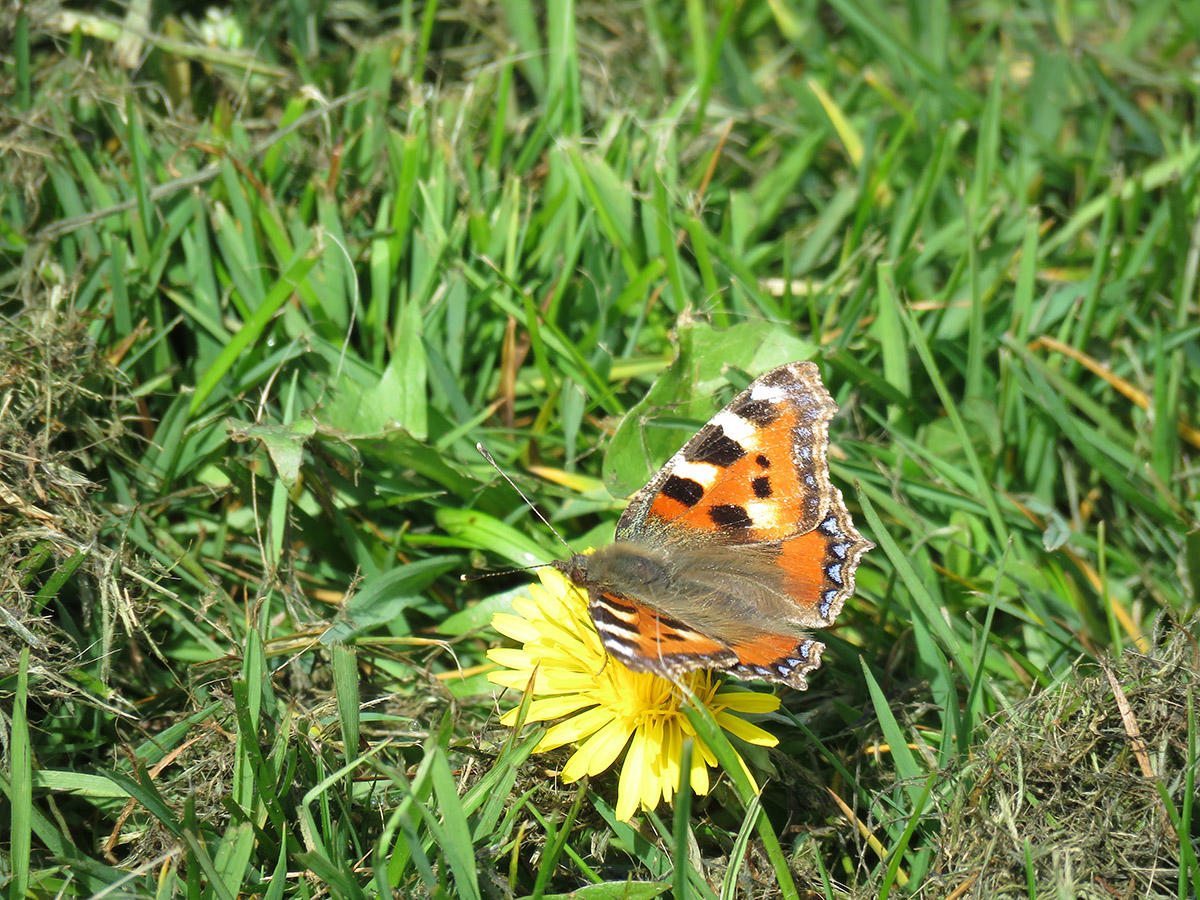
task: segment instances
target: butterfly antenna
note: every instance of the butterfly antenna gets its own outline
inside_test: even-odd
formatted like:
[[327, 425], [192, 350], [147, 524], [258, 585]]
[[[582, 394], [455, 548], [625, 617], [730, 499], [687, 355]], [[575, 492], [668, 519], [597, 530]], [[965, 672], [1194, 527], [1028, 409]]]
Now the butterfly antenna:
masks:
[[539, 563], [537, 564], [507, 569], [500, 571], [490, 572], [478, 574], [468, 574], [464, 573], [459, 575], [459, 581], [466, 583], [474, 582], [493, 577], [507, 576], [517, 572], [529, 571], [537, 569], [543, 568], [545, 564]]
[[483, 457], [497, 472], [518, 494], [535, 515], [570, 552], [574, 553], [573, 548], [508, 475], [501, 469], [487, 449], [482, 444], [477, 442], [476, 449]]

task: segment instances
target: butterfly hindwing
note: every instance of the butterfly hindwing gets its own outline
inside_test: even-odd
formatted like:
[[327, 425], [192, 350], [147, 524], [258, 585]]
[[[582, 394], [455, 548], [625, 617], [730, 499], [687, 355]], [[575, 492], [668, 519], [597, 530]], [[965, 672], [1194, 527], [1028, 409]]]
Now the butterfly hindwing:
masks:
[[590, 592], [589, 611], [608, 652], [633, 671], [652, 671], [669, 678], [696, 668], [724, 669], [739, 676], [786, 684], [802, 690], [807, 687], [805, 675], [819, 666], [823, 644], [810, 638], [800, 640], [790, 634], [756, 634], [753, 639], [731, 645], [726, 644], [624, 596], [594, 590]]
[[784, 684], [803, 690], [807, 688], [806, 674], [819, 666], [824, 644], [811, 638], [799, 640], [793, 635], [783, 634], [760, 635], [752, 641], [734, 645], [732, 649], [737, 654], [738, 662], [728, 670], [736, 675]]

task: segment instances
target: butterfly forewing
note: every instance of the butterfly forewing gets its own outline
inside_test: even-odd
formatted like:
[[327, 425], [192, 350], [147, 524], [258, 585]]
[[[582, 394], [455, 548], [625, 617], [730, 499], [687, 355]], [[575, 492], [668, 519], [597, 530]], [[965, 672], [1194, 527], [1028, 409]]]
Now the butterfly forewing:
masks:
[[669, 677], [695, 668], [726, 668], [739, 662], [736, 653], [723, 644], [673, 618], [661, 614], [618, 594], [592, 589], [589, 593], [589, 612], [606, 649], [629, 668], [635, 671], [654, 671]]
[[830, 486], [825, 460], [828, 423], [837, 409], [814, 364], [805, 362], [780, 367], [758, 378], [698, 432], [634, 498], [618, 523], [617, 539], [636, 539], [639, 532], [671, 526], [691, 532], [707, 532], [741, 542], [778, 540], [813, 529], [825, 514]]

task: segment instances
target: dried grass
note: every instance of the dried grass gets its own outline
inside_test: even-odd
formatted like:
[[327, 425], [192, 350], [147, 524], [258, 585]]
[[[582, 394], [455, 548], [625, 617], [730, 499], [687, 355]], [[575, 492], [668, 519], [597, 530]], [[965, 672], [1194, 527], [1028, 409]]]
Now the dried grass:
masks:
[[934, 871], [942, 874], [928, 883], [925, 896], [1000, 897], [1177, 897], [1181, 842], [1200, 839], [1195, 820], [1190, 835], [1177, 836], [1159, 792], [1160, 785], [1177, 811], [1185, 802], [1187, 766], [1196, 766], [1195, 702], [1200, 678], [1199, 619], [1185, 626], [1163, 621], [1146, 655], [1130, 650], [1107, 666], [1082, 662], [1072, 677], [1014, 707], [996, 726], [970, 764], [949, 774], [951, 784]]

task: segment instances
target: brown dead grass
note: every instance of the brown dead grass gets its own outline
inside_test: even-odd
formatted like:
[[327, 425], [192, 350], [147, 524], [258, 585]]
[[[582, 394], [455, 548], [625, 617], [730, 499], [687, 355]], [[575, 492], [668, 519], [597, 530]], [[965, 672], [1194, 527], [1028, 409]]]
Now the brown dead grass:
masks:
[[1080, 663], [1075, 676], [1018, 704], [997, 722], [968, 765], [949, 774], [950, 787], [934, 871], [942, 874], [927, 883], [924, 896], [997, 898], [1020, 897], [1177, 898], [1181, 843], [1200, 839], [1195, 814], [1189, 835], [1177, 835], [1160, 790], [1176, 812], [1184, 807], [1189, 765], [1194, 791], [1197, 742], [1195, 711], [1200, 675], [1200, 618], [1185, 625], [1161, 621], [1148, 653], [1128, 651], [1110, 664]]
[[[40, 675], [31, 682], [32, 695], [77, 693], [62, 673], [77, 655], [59, 622], [59, 592], [51, 581], [82, 558], [82, 565], [62, 584], [72, 596], [107, 599], [120, 593], [111, 576], [113, 555], [98, 544], [105, 519], [88, 497], [97, 487], [91, 475], [103, 448], [119, 436], [121, 428], [113, 402], [118, 378], [86, 334], [86, 323], [48, 303], [44, 308], [0, 319], [0, 602], [7, 627], [0, 629], [0, 678], [13, 674], [22, 645], [31, 649], [31, 669]], [[74, 612], [87, 616], [95, 607], [91, 603]]]

